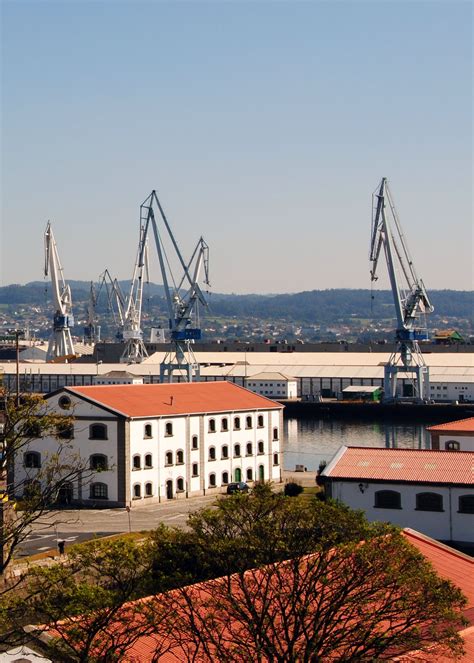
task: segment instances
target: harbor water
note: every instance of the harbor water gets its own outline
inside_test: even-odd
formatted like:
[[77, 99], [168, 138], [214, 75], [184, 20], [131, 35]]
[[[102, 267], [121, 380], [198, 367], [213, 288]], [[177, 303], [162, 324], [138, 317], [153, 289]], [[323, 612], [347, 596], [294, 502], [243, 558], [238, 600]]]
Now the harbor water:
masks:
[[431, 424], [409, 423], [403, 423], [399, 421], [367, 421], [302, 418], [289, 418], [284, 421], [285, 435], [283, 466], [285, 470], [294, 472], [296, 465], [302, 465], [309, 471], [317, 471], [321, 462], [329, 462], [341, 446], [392, 447], [421, 449], [430, 447], [430, 435], [425, 429]]

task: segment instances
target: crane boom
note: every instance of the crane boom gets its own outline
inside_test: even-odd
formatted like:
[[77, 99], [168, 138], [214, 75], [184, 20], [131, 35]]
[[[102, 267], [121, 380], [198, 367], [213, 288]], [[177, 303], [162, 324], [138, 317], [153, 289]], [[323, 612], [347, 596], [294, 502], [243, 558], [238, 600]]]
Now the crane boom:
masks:
[[429, 396], [429, 375], [417, 341], [427, 338], [426, 324], [423, 328], [419, 326], [420, 315], [434, 311], [422, 280], [418, 278], [398, 216], [386, 178], [384, 177], [374, 193], [372, 206], [373, 212], [370, 248], [371, 276], [372, 282], [377, 280], [377, 270], [381, 253], [383, 247], [394, 301], [397, 323], [395, 340], [397, 347], [385, 368], [385, 400], [398, 400], [397, 379], [398, 373], [411, 375], [413, 387], [411, 397], [416, 400], [426, 400]]

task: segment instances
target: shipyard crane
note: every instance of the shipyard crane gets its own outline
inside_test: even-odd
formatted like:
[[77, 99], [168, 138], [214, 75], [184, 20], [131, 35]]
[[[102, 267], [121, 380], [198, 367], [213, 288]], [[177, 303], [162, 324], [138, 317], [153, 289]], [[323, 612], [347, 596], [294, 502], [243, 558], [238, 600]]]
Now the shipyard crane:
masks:
[[[192, 344], [201, 338], [201, 332], [199, 318], [199, 305], [207, 306], [207, 301], [198, 283], [202, 269], [204, 272], [204, 283], [209, 287], [209, 248], [204, 239], [200, 238], [187, 264], [183, 258], [155, 190], [154, 189], [141, 206], [140, 215], [146, 237], [151, 224], [153, 231], [163, 282], [168, 313], [171, 347], [170, 351], [166, 354], [160, 366], [160, 382], [172, 382], [176, 373], [181, 380], [191, 382], [195, 379], [199, 380], [200, 370], [192, 349]], [[165, 249], [165, 238], [168, 239], [182, 273], [180, 279], [175, 279]], [[162, 231], [161, 235], [158, 223], [161, 218]]]
[[75, 355], [70, 328], [74, 326], [74, 320], [72, 312], [72, 300], [70, 286], [64, 281], [63, 269], [60, 262], [57, 247], [49, 220], [45, 232], [45, 259], [44, 274], [46, 278], [50, 274], [53, 294], [53, 302], [55, 311], [53, 319], [53, 330], [49, 340], [47, 355], [47, 361], [52, 361], [73, 356]]
[[107, 297], [107, 306], [109, 311], [112, 315], [116, 331], [115, 336], [116, 340], [123, 341], [123, 331], [125, 316], [126, 299], [123, 293], [117, 278], [113, 278], [110, 274], [109, 270], [107, 268], [99, 277], [99, 289], [97, 299], [98, 299], [104, 287]]
[[[371, 282], [377, 281], [377, 268], [382, 247], [383, 247], [396, 311], [397, 325], [395, 339], [396, 347], [385, 366], [384, 375], [384, 401], [393, 401], [407, 399], [420, 402], [426, 401], [429, 397], [429, 373], [418, 342], [427, 338], [426, 324], [420, 327], [420, 315], [434, 311], [422, 280], [418, 278], [413, 261], [410, 255], [386, 178], [383, 178], [373, 195], [372, 206], [372, 226], [370, 252], [371, 270]], [[411, 380], [411, 393], [400, 395], [397, 389], [397, 379], [400, 374]]]
[[83, 331], [84, 343], [93, 345], [100, 340], [100, 328], [97, 324], [96, 313], [96, 308], [98, 296], [93, 281], [91, 281], [90, 285], [88, 302], [87, 305], [87, 324], [84, 326]]

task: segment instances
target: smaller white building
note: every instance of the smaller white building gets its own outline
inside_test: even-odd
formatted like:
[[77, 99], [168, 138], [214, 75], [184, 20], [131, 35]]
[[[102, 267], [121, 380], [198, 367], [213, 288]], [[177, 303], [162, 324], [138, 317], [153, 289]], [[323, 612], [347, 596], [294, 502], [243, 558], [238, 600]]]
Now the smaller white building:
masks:
[[93, 383], [96, 385], [127, 384], [143, 384], [143, 378], [127, 371], [114, 370], [103, 374], [98, 375], [93, 378]]
[[417, 530], [438, 540], [474, 544], [474, 452], [461, 452], [383, 448], [351, 447], [342, 446], [317, 480], [323, 484], [327, 496], [339, 500], [354, 509], [363, 509], [369, 521], [382, 521]]
[[458, 451], [470, 451], [474, 452], [474, 417], [469, 418], [432, 426], [427, 428], [431, 436], [431, 448], [435, 450]]
[[278, 372], [263, 372], [244, 379], [245, 387], [257, 394], [273, 399], [290, 399], [297, 398], [297, 382], [295, 379]]

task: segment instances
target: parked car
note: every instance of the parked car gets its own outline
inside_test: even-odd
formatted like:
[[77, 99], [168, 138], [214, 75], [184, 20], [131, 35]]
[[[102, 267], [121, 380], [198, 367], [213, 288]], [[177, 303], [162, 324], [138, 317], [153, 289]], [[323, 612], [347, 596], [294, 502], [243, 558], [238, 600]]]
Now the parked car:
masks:
[[248, 493], [249, 489], [249, 487], [247, 483], [243, 482], [231, 482], [227, 487], [227, 494], [232, 494], [238, 492], [244, 493]]

